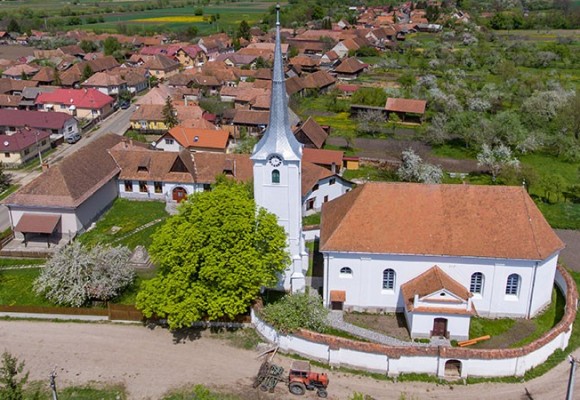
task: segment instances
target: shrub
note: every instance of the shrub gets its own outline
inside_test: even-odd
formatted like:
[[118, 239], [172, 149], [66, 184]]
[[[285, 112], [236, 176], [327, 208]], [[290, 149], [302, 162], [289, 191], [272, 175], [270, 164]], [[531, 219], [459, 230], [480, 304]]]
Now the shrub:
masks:
[[290, 333], [302, 328], [318, 332], [323, 332], [327, 329], [326, 320], [329, 311], [323, 305], [321, 299], [317, 294], [299, 293], [284, 296], [280, 301], [267, 305], [262, 311], [265, 321], [271, 324], [282, 332], [286, 333]]

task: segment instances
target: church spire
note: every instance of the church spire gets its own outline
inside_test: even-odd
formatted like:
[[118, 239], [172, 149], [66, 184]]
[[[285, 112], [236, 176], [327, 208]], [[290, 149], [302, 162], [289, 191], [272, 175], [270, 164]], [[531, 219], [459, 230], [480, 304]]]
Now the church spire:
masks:
[[264, 159], [272, 154], [279, 154], [286, 160], [300, 160], [302, 153], [302, 146], [295, 137], [290, 128], [287, 96], [280, 36], [280, 5], [276, 5], [276, 36], [270, 108], [269, 124], [262, 138], [256, 145], [251, 159]]

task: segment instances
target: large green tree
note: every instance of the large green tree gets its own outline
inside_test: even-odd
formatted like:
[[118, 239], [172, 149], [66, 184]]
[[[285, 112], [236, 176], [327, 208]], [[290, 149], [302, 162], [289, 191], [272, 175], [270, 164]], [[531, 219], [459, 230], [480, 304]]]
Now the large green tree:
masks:
[[277, 224], [276, 217], [262, 208], [258, 209], [247, 185], [233, 183], [223, 178], [211, 191], [195, 194], [182, 204], [178, 214], [170, 218], [155, 234], [150, 251], [151, 258], [159, 266], [158, 276], [145, 282], [137, 297], [137, 306], [148, 318], [154, 315], [167, 319], [170, 329], [186, 328], [193, 322], [206, 318], [213, 320], [225, 317], [232, 318], [245, 312], [259, 293], [261, 287], [275, 285], [290, 261], [286, 249], [286, 237], [284, 229]]

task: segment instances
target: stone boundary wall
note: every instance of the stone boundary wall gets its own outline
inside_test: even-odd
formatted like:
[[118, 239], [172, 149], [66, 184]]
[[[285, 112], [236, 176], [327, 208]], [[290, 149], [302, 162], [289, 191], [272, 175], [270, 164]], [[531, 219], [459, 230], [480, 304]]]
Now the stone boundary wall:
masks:
[[557, 266], [555, 283], [565, 295], [566, 299], [565, 313], [561, 321], [541, 338], [523, 347], [511, 349], [477, 349], [435, 346], [388, 346], [380, 344], [360, 342], [338, 337], [302, 330], [290, 335], [282, 335], [257, 317], [256, 313], [252, 309], [252, 322], [259, 333], [271, 342], [278, 344], [283, 351], [296, 353], [336, 366], [348, 366], [395, 376], [401, 373], [426, 373], [444, 377], [446, 362], [450, 360], [460, 361], [460, 377], [471, 376], [499, 377], [504, 376], [522, 376], [527, 371], [543, 363], [557, 349], [565, 349], [568, 344], [577, 310], [578, 294], [574, 280], [563, 267]]

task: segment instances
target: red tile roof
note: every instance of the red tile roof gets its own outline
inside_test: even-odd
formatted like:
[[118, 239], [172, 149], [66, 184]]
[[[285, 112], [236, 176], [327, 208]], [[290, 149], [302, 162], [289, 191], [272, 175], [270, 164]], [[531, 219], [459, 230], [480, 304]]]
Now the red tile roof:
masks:
[[187, 128], [180, 126], [176, 126], [169, 130], [167, 134], [173, 137], [182, 147], [190, 149], [203, 148], [209, 148], [219, 150], [225, 150], [227, 146], [229, 137], [229, 132], [222, 130], [215, 130], [191, 128]]
[[336, 150], [315, 149], [309, 148], [303, 148], [303, 156], [302, 160], [305, 161], [321, 165], [332, 165], [333, 163], [340, 168], [342, 164], [344, 152]]
[[388, 98], [386, 104], [385, 108], [387, 111], [400, 112], [419, 114], [424, 114], [426, 106], [426, 101], [424, 100], [407, 99], [397, 98]]
[[23, 127], [27, 125], [32, 128], [47, 129], [61, 129], [67, 121], [75, 118], [68, 114], [61, 112], [46, 112], [38, 111], [16, 110], [6, 110], [0, 109], [0, 125], [4, 126]]
[[100, 109], [106, 105], [114, 102], [113, 98], [103, 93], [96, 89], [89, 88], [87, 89], [58, 89], [50, 93], [43, 93], [39, 94], [36, 100], [36, 104], [60, 104], [73, 105], [78, 108], [87, 109]]
[[0, 135], [0, 152], [19, 152], [35, 144], [37, 140], [41, 141], [50, 137], [50, 132], [45, 130], [33, 129], [19, 129], [15, 133], [8, 135]]
[[435, 185], [404, 183], [367, 183], [324, 205], [322, 211], [321, 246], [322, 251], [341, 251], [397, 254], [440, 255], [531, 260], [543, 260], [563, 248], [564, 244], [555, 234], [533, 201], [523, 187], [465, 185]]

